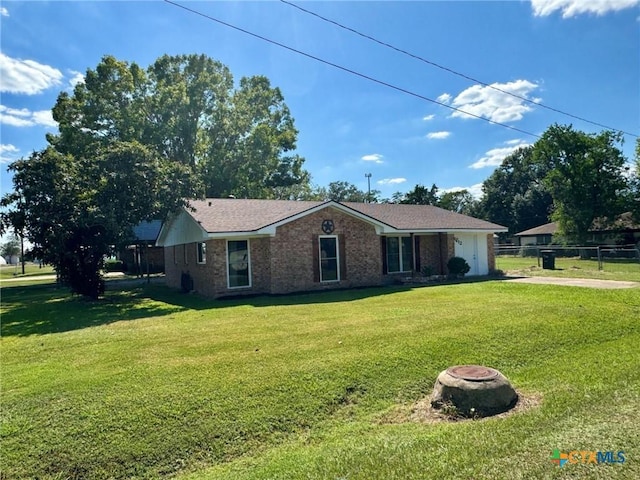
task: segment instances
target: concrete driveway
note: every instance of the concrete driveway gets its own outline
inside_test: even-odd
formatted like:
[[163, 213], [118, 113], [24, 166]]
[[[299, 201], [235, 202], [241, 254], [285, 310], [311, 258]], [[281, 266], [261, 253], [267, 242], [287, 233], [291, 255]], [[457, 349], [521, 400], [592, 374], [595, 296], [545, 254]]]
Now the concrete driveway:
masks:
[[610, 289], [619, 289], [640, 287], [640, 282], [623, 281], [603, 280], [594, 279], [572, 278], [544, 277], [506, 277], [505, 281], [517, 283], [544, 284], [567, 286], [574, 286], [591, 288]]

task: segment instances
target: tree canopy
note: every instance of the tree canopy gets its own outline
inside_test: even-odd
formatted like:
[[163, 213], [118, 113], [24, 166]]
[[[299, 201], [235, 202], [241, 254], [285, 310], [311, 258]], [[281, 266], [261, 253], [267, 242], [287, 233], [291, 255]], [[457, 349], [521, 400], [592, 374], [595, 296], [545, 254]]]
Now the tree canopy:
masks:
[[295, 153], [297, 134], [293, 119], [281, 93], [263, 76], [241, 78], [236, 88], [229, 68], [205, 55], [163, 55], [145, 70], [136, 64], [105, 56], [95, 69], [87, 69], [85, 81], [76, 85], [72, 93], [61, 92], [53, 109], [53, 115], [59, 126], [59, 133], [47, 135], [48, 147], [10, 165], [15, 190], [2, 198], [2, 225], [21, 232], [35, 244], [36, 252], [55, 267], [60, 276], [75, 292], [96, 298], [103, 290], [101, 267], [111, 248], [129, 241], [133, 226], [144, 220], [163, 218], [190, 198], [235, 196], [257, 198], [293, 198], [308, 188], [309, 175], [303, 168], [304, 159]]
[[624, 212], [633, 210], [633, 184], [626, 172], [626, 160], [621, 150], [622, 134], [610, 131], [604, 131], [598, 134], [589, 134], [576, 130], [572, 126], [551, 125], [534, 145], [519, 149], [507, 157], [503, 162], [483, 184], [484, 195], [478, 207], [479, 214], [487, 219], [509, 227], [511, 234], [552, 221], [558, 222], [560, 235], [572, 243], [585, 243], [590, 229], [596, 219], [601, 225], [614, 221], [616, 216]]
[[448, 210], [463, 214], [472, 215], [476, 206], [477, 201], [469, 191], [465, 189], [450, 191], [444, 191], [440, 194], [440, 190], [435, 183], [430, 188], [417, 184], [414, 188], [405, 194], [397, 193], [393, 195], [392, 202], [395, 203], [421, 205], [433, 205]]

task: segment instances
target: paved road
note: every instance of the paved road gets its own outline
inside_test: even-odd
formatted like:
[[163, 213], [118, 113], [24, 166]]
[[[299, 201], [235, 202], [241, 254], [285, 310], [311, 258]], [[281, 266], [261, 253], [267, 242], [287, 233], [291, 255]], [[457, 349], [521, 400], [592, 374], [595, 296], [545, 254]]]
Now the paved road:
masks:
[[604, 280], [595, 279], [573, 278], [543, 277], [534, 277], [508, 277], [504, 280], [507, 281], [517, 283], [544, 284], [571, 286], [606, 289], [619, 289], [640, 287], [640, 282]]

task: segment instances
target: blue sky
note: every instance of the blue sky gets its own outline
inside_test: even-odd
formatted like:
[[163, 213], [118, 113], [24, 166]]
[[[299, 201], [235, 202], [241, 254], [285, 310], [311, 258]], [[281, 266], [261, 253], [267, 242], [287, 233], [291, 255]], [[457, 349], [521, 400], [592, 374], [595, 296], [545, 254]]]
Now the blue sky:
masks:
[[[94, 68], [106, 54], [146, 67], [162, 54], [203, 53], [228, 65], [237, 81], [243, 76], [266, 75], [282, 92], [299, 129], [298, 153], [304, 156], [315, 186], [343, 179], [367, 190], [366, 173], [371, 173], [371, 188], [379, 189], [384, 197], [434, 183], [444, 190], [465, 187], [478, 194], [480, 185], [515, 147], [536, 141], [536, 137], [460, 113], [443, 106], [370, 81], [242, 33], [159, 0], [155, 1], [0, 2], [1, 42], [0, 68], [1, 192], [11, 189], [11, 177], [6, 171], [7, 163], [45, 147], [45, 133], [57, 131], [50, 112], [60, 91], [70, 90], [88, 68]], [[542, 104], [636, 135], [640, 133], [640, 0], [584, 0], [376, 2], [300, 2], [302, 7], [423, 58], [533, 101], [528, 103], [407, 56], [363, 38], [281, 2], [176, 2], [182, 5], [412, 93], [539, 136], [552, 123], [569, 123], [586, 132], [600, 132], [600, 127], [542, 108]], [[627, 134], [624, 152], [631, 158], [636, 137]]]

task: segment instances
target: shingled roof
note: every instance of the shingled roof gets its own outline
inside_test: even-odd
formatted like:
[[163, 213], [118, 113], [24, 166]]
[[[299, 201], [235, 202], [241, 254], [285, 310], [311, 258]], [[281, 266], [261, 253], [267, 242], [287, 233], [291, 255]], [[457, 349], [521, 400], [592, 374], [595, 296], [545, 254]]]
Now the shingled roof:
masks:
[[377, 224], [387, 227], [391, 230], [420, 231], [479, 230], [489, 232], [506, 231], [506, 227], [432, 206], [393, 204], [340, 203], [336, 202], [238, 199], [208, 199], [199, 201], [192, 201], [191, 206], [195, 209], [189, 213], [207, 233], [242, 232], [255, 232], [273, 225], [283, 223], [325, 207], [333, 207]]
[[515, 234], [515, 236], [526, 236], [547, 235], [552, 235], [556, 233], [557, 229], [557, 225], [554, 221], [550, 223], [544, 224]]
[[486, 221], [433, 206], [427, 205], [381, 204], [352, 203], [348, 202], [344, 205], [390, 226], [397, 230], [485, 230], [489, 232], [506, 231], [505, 227]]

